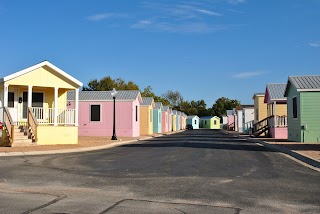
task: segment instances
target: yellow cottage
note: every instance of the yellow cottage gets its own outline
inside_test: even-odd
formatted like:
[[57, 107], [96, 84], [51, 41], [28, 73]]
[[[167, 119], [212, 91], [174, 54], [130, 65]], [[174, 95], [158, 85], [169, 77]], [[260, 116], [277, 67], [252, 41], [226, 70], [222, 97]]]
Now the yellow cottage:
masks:
[[[68, 74], [47, 61], [44, 61], [40, 63], [0, 79], [0, 120], [3, 124], [2, 136], [0, 139], [0, 145], [5, 146], [16, 146], [37, 144], [38, 145], [69, 144], [78, 144], [78, 103], [79, 89], [83, 84]], [[67, 108], [67, 91], [75, 90], [75, 108], [71, 109]]]
[[253, 95], [254, 105], [254, 123], [256, 123], [263, 120], [268, 117], [267, 110], [267, 105], [268, 104], [264, 103], [265, 97], [265, 93], [256, 93]]
[[151, 97], [142, 97], [142, 102], [143, 102], [140, 106], [140, 135], [148, 135], [153, 134], [153, 109], [155, 104], [154, 103], [154, 99]]

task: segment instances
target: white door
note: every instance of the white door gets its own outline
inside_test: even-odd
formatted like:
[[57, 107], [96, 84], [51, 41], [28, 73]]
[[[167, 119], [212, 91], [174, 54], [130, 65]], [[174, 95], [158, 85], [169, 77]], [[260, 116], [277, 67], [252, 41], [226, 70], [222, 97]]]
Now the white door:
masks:
[[8, 94], [8, 108], [13, 121], [16, 124], [18, 124], [18, 94], [17, 90], [12, 90], [14, 91], [9, 91]]

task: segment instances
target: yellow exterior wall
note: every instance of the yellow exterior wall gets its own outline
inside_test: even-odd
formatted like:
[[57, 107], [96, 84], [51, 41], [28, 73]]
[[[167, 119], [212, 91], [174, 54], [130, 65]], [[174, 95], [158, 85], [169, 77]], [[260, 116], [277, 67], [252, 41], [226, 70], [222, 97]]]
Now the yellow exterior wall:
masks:
[[264, 101], [264, 96], [255, 96], [254, 99], [254, 103], [255, 117], [254, 123], [256, 123], [268, 117], [267, 106], [266, 102], [265, 104]]
[[[275, 107], [276, 112], [275, 115], [280, 116], [287, 116], [287, 104], [276, 104]], [[273, 104], [268, 104], [268, 116], [272, 116], [273, 114]]]
[[[220, 118], [212, 118], [210, 124], [210, 128], [213, 129], [220, 129]], [[216, 121], [216, 124], [214, 124], [214, 121]]]
[[[153, 133], [153, 113], [152, 106], [140, 106], [140, 135], [149, 135]], [[150, 110], [152, 115], [151, 120], [150, 118]]]
[[25, 86], [29, 85], [41, 87], [55, 87], [62, 88], [75, 89], [78, 87], [75, 85], [69, 80], [63, 76], [57, 73], [50, 68], [46, 66], [34, 70], [16, 78], [10, 80], [6, 82], [7, 84], [12, 85], [25, 85]]
[[176, 131], [176, 115], [172, 115], [172, 130], [175, 131]]
[[37, 130], [38, 138], [37, 145], [47, 145], [66, 144], [78, 144], [78, 127], [74, 126], [38, 126]]

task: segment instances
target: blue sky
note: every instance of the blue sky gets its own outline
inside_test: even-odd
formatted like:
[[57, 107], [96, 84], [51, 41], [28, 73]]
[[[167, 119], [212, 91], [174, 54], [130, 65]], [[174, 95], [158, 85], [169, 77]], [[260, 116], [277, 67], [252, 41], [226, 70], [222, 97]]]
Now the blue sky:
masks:
[[99, 79], [105, 76], [118, 77], [133, 81], [143, 88], [150, 85], [158, 96], [169, 90], [179, 90], [186, 100], [195, 100], [204, 99], [209, 107], [220, 97], [224, 96], [233, 99], [238, 99], [244, 104], [252, 104], [252, 95], [256, 92], [264, 92], [266, 83], [284, 83], [289, 75], [297, 75], [320, 74], [320, 0], [149, 0], [57, 0], [53, 1], [45, 0], [0, 0], [0, 76], [2, 77], [30, 66], [44, 60], [49, 61], [81, 81], [86, 85], [91, 79]]

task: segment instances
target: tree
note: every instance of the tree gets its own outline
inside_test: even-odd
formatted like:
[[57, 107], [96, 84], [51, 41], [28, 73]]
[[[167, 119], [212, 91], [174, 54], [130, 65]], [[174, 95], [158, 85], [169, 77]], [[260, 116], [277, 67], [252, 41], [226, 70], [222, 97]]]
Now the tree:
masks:
[[84, 86], [82, 90], [85, 91], [110, 91], [114, 88], [117, 90], [139, 90], [139, 87], [135, 83], [131, 81], [127, 82], [121, 78], [112, 79], [110, 76], [108, 76], [99, 80], [95, 79], [89, 81], [88, 86]]
[[152, 91], [152, 87], [151, 86], [147, 86], [143, 91], [142, 93], [141, 91], [141, 96], [144, 97], [153, 97], [155, 102], [161, 102], [164, 106], [168, 106], [172, 107], [171, 106], [170, 102], [166, 99], [162, 97], [155, 95], [156, 94]]
[[231, 100], [228, 98], [222, 97], [218, 99], [217, 99], [213, 105], [212, 108], [212, 114], [221, 118], [222, 118], [222, 115], [226, 114], [226, 110], [229, 110], [235, 108], [237, 106], [241, 105], [239, 100], [234, 99], [233, 101], [231, 98]]
[[176, 91], [169, 90], [164, 94], [161, 96], [170, 102], [172, 107], [178, 107], [183, 101], [183, 97], [180, 92]]

